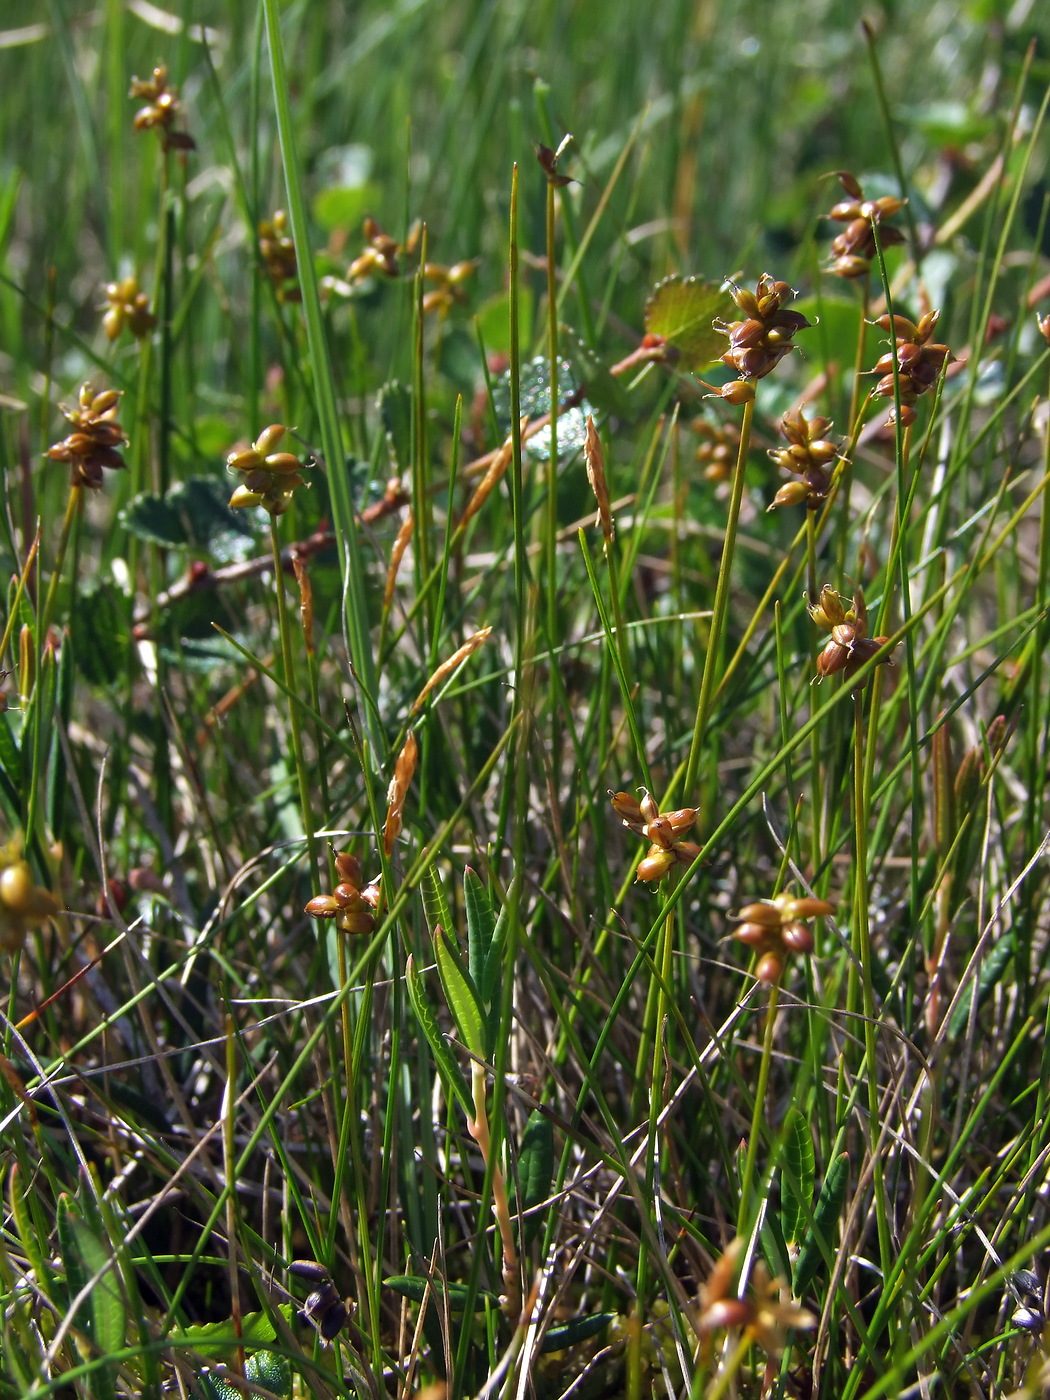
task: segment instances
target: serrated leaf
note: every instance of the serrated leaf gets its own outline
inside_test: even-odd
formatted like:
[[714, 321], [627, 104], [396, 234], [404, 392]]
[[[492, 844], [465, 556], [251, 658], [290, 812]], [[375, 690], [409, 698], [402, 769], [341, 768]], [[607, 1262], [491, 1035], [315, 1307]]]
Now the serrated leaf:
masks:
[[813, 1214], [813, 1227], [806, 1236], [795, 1262], [792, 1287], [793, 1295], [802, 1298], [822, 1261], [833, 1257], [835, 1240], [837, 1236], [836, 1226], [842, 1210], [849, 1173], [849, 1155], [845, 1151], [833, 1160], [823, 1183]]
[[550, 1328], [544, 1336], [540, 1349], [541, 1354], [565, 1350], [601, 1333], [614, 1319], [616, 1315], [612, 1313], [600, 1313], [574, 1319], [559, 1326]]
[[517, 1178], [522, 1211], [526, 1213], [524, 1224], [525, 1243], [531, 1242], [538, 1232], [542, 1221], [540, 1214], [528, 1216], [527, 1212], [540, 1205], [549, 1196], [554, 1170], [554, 1136], [552, 1123], [541, 1111], [534, 1110], [527, 1121], [517, 1158]]
[[138, 538], [170, 548], [189, 548], [208, 553], [219, 563], [233, 562], [246, 556], [253, 546], [254, 536], [245, 512], [234, 511], [227, 505], [233, 486], [220, 477], [196, 477], [178, 483], [163, 497], [144, 492], [132, 499], [120, 514], [121, 524]]
[[[440, 1279], [430, 1280], [424, 1277], [403, 1275], [386, 1277], [383, 1281], [384, 1285], [410, 1301], [421, 1303], [428, 1291], [438, 1297], [447, 1297], [450, 1308], [463, 1310], [470, 1296], [470, 1291], [466, 1285], [455, 1283], [446, 1284]], [[490, 1292], [480, 1289], [474, 1291], [474, 1310], [479, 1312], [498, 1304], [498, 1298]]]
[[412, 396], [410, 390], [395, 379], [387, 383], [379, 390], [378, 403], [381, 419], [389, 440], [394, 458], [399, 471], [405, 473], [411, 469], [413, 436], [412, 423]]
[[126, 679], [130, 642], [126, 609], [113, 586], [106, 583], [90, 582], [78, 588], [76, 608], [76, 624], [72, 652], [78, 669], [90, 685], [109, 686]]
[[486, 1048], [485, 1021], [476, 987], [440, 925], [433, 934], [433, 943], [438, 970], [447, 1003], [461, 1039], [474, 1056], [484, 1059]]
[[243, 1400], [243, 1393], [229, 1380], [224, 1377], [207, 1371], [200, 1374], [198, 1378], [198, 1389], [204, 1400]]
[[[188, 1326], [180, 1333], [171, 1335], [169, 1342], [173, 1345], [191, 1348], [204, 1356], [220, 1358], [227, 1356], [239, 1346], [260, 1347], [275, 1340], [276, 1334], [273, 1324], [267, 1314], [262, 1311], [244, 1315], [241, 1319], [241, 1329], [239, 1335], [231, 1318], [212, 1323]], [[295, 1310], [291, 1305], [281, 1305], [280, 1311], [290, 1320]]]
[[469, 1118], [473, 1118], [474, 1107], [465, 1079], [428, 1001], [412, 956], [408, 957], [405, 970], [406, 987], [417, 1019], [434, 1056], [435, 1062], [447, 1094], [452, 1094]]
[[811, 1213], [815, 1180], [815, 1159], [812, 1136], [808, 1119], [796, 1108], [791, 1108], [785, 1127], [783, 1150], [783, 1169], [781, 1173], [781, 1202], [780, 1221], [784, 1239], [789, 1243], [798, 1243], [804, 1238]]
[[717, 361], [727, 347], [725, 336], [716, 331], [713, 324], [716, 319], [730, 319], [735, 311], [731, 295], [719, 283], [672, 275], [658, 284], [646, 303], [644, 320], [647, 333], [663, 337], [679, 354], [678, 366], [688, 371], [697, 371]]
[[292, 1390], [292, 1371], [287, 1359], [272, 1351], [262, 1350], [249, 1357], [245, 1364], [245, 1376], [247, 1380], [259, 1384], [276, 1395], [290, 1398]]

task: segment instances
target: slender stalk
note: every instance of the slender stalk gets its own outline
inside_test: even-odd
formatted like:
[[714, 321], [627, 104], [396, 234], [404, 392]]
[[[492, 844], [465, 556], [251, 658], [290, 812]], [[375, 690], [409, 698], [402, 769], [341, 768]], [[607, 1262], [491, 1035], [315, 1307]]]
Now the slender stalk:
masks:
[[730, 593], [731, 569], [744, 487], [745, 472], [754, 412], [754, 399], [744, 405], [737, 459], [733, 476], [728, 516], [709, 632], [709, 637], [691, 745], [686, 766], [683, 788], [685, 800], [689, 801], [695, 786], [706, 727], [708, 722], [715, 688], [715, 679], [721, 655], [723, 635]]
[[879, 1141], [880, 1124], [876, 1030], [877, 1022], [872, 973], [868, 893], [868, 785], [866, 781], [863, 690], [854, 692], [853, 815], [854, 830], [852, 927], [855, 962], [851, 962], [850, 976], [851, 982], [857, 977], [856, 966], [860, 968], [864, 1053], [864, 1073], [867, 1080], [869, 1149], [872, 1155], [872, 1172], [881, 1266], [885, 1278], [893, 1260], [886, 1205]]
[[558, 597], [557, 574], [558, 470], [559, 451], [558, 430], [559, 400], [558, 318], [557, 279], [555, 244], [555, 185], [548, 179], [546, 189], [546, 272], [547, 276], [550, 446], [548, 459], [545, 534], [545, 564], [546, 620], [549, 646], [555, 645], [557, 637], [557, 605]]
[[736, 1230], [737, 1236], [746, 1237], [753, 1214], [751, 1200], [758, 1148], [762, 1135], [762, 1125], [771, 1066], [773, 1044], [780, 987], [780, 981], [771, 982], [767, 1007], [758, 1081], [755, 1092], [752, 1122], [740, 1191]]
[[288, 709], [294, 760], [298, 785], [301, 811], [306, 837], [312, 894], [317, 894], [320, 890], [315, 828], [310, 797], [310, 782], [303, 751], [301, 726], [297, 700], [293, 694], [293, 680], [294, 670], [290, 628], [286, 607], [284, 576], [276, 517], [270, 515], [270, 530], [276, 597], [284, 679], [288, 692]]

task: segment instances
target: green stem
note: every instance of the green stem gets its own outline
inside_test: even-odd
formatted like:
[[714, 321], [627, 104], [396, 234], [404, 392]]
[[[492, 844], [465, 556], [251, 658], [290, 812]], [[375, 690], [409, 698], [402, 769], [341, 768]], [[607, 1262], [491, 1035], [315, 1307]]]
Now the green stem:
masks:
[[39, 642], [42, 647], [53, 617], [54, 609], [63, 566], [69, 543], [82, 496], [82, 484], [74, 483], [71, 487], [57, 549], [55, 561], [39, 625]]
[[863, 713], [863, 690], [854, 692], [853, 814], [854, 834], [853, 876], [853, 950], [856, 962], [851, 963], [851, 983], [856, 977], [856, 965], [860, 967], [864, 1053], [864, 1072], [867, 1080], [869, 1149], [872, 1156], [872, 1178], [883, 1278], [887, 1276], [893, 1260], [885, 1200], [882, 1165], [879, 1153], [879, 1128], [880, 1124], [876, 1032], [876, 1011], [873, 985], [868, 902], [868, 786], [865, 763], [865, 733]]
[[290, 629], [286, 608], [284, 579], [276, 517], [270, 515], [271, 539], [277, 607], [284, 677], [288, 692], [288, 705], [294, 760], [298, 783], [301, 813], [306, 835], [312, 894], [320, 893], [315, 830], [311, 807], [309, 781], [303, 752], [301, 728], [296, 698], [292, 695], [293, 665]]
[[709, 642], [706, 655], [691, 745], [687, 762], [683, 789], [685, 800], [689, 800], [695, 786], [704, 736], [714, 695], [715, 679], [722, 647], [722, 638], [729, 601], [731, 569], [744, 486], [744, 477], [754, 412], [754, 399], [744, 405], [738, 454], [733, 478], [730, 502], [709, 633]]
[[751, 1198], [758, 1147], [762, 1134], [761, 1129], [772, 1059], [772, 1052], [780, 985], [779, 980], [772, 982], [768, 1001], [758, 1082], [754, 1099], [753, 1116], [740, 1192], [736, 1232], [738, 1236], [745, 1237], [748, 1232], [751, 1215]]

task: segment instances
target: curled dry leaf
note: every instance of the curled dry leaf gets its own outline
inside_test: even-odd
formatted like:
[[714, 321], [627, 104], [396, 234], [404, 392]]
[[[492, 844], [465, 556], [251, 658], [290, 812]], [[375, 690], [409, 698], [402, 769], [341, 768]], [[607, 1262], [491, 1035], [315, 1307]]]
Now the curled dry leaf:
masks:
[[606, 546], [611, 542], [614, 532], [614, 523], [611, 513], [610, 500], [604, 466], [604, 451], [592, 417], [588, 415], [586, 424], [585, 457], [587, 477], [595, 496], [598, 508], [596, 523], [601, 526]]
[[384, 595], [384, 612], [390, 607], [400, 566], [414, 531], [414, 514], [409, 510], [399, 529], [392, 547]]
[[387, 791], [388, 808], [383, 831], [383, 842], [386, 855], [390, 855], [402, 827], [402, 818], [405, 800], [418, 761], [418, 746], [414, 732], [410, 731], [396, 761], [393, 775]]
[[452, 656], [439, 665], [423, 687], [412, 706], [412, 713], [418, 712], [428, 695], [446, 679], [464, 661], [487, 640], [492, 631], [492, 627], [486, 627], [474, 633]]

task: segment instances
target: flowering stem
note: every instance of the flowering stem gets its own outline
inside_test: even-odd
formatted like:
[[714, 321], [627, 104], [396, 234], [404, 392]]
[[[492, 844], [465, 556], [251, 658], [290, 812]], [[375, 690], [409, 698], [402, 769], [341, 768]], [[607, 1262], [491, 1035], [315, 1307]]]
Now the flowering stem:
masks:
[[715, 677], [722, 648], [722, 638], [728, 606], [731, 569], [744, 486], [744, 476], [754, 412], [754, 399], [744, 404], [738, 452], [731, 489], [731, 495], [710, 627], [709, 637], [693, 734], [685, 772], [684, 795], [687, 802], [695, 786], [703, 740], [714, 695]]
[[854, 958], [851, 962], [850, 981], [855, 983], [860, 967], [865, 1071], [867, 1085], [869, 1124], [869, 1149], [872, 1155], [872, 1175], [883, 1278], [887, 1276], [893, 1261], [884, 1197], [882, 1164], [879, 1155], [879, 1103], [876, 1036], [876, 1012], [872, 977], [867, 878], [867, 858], [868, 788], [865, 770], [865, 733], [863, 715], [863, 690], [854, 692], [853, 820], [854, 831], [852, 932]]
[[51, 623], [63, 566], [75, 519], [79, 509], [83, 489], [81, 483], [74, 483], [71, 487], [57, 549], [55, 561], [39, 625], [39, 642], [42, 647]]
[[288, 691], [288, 703], [294, 762], [297, 774], [301, 813], [305, 828], [310, 871], [311, 889], [316, 896], [320, 891], [317, 863], [316, 842], [310, 800], [309, 786], [303, 751], [301, 729], [296, 700], [292, 694], [293, 668], [290, 629], [286, 611], [284, 579], [276, 517], [271, 514], [271, 540], [284, 678]]
[[[558, 350], [558, 312], [555, 255], [555, 185], [548, 179], [546, 207], [546, 240], [550, 417], [546, 520], [545, 561], [546, 617], [549, 643], [553, 647], [557, 634], [557, 562], [556, 555], [557, 533], [559, 373]], [[551, 668], [553, 677], [557, 668]]]
[[780, 985], [779, 978], [771, 983], [767, 1008], [758, 1082], [755, 1094], [752, 1122], [740, 1191], [736, 1232], [738, 1236], [746, 1237], [750, 1224], [752, 1187], [772, 1058], [772, 1052]]

